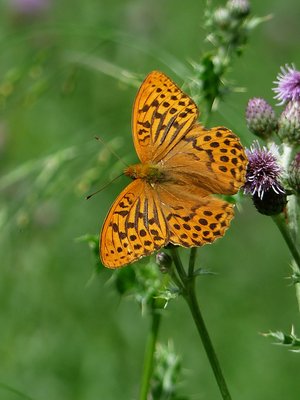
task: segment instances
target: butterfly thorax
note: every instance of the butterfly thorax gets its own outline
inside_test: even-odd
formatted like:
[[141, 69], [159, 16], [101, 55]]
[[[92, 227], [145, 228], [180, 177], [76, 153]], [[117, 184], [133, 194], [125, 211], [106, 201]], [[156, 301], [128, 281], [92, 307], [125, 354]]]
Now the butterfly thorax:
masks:
[[166, 181], [165, 173], [159, 165], [149, 164], [135, 164], [128, 167], [124, 170], [124, 174], [127, 176], [131, 177], [133, 179], [141, 179], [146, 181], [149, 183], [157, 183]]

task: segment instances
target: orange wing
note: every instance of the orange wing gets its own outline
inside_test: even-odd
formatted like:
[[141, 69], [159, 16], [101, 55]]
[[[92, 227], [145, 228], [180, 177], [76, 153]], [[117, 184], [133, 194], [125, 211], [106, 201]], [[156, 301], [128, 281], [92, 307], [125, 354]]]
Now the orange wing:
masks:
[[218, 238], [224, 235], [234, 215], [233, 209], [233, 205], [215, 197], [210, 195], [206, 195], [202, 189], [192, 185], [183, 185], [170, 183], [158, 186], [157, 190], [163, 212], [166, 220], [170, 238], [169, 241], [174, 244], [189, 247], [201, 246], [208, 243], [211, 243]]
[[174, 82], [161, 72], [155, 71], [149, 74], [142, 84], [139, 90], [134, 103], [132, 122], [133, 139], [136, 151], [142, 163], [160, 161], [182, 138], [196, 121], [198, 117], [198, 110], [196, 105], [191, 98], [186, 95]]
[[168, 178], [166, 182], [157, 185], [156, 189], [167, 224], [171, 243], [186, 247], [199, 246], [211, 242], [224, 235], [234, 215], [233, 205], [213, 196], [213, 194], [235, 194], [244, 182], [247, 160], [243, 148], [238, 139], [229, 129], [222, 127], [206, 129], [196, 124], [171, 150], [163, 159], [163, 167]]
[[166, 245], [169, 239], [166, 223], [156, 192], [144, 181], [137, 179], [129, 184], [121, 193], [115, 201], [110, 210], [107, 216], [102, 229], [100, 243], [100, 255], [103, 265], [109, 268], [117, 268], [133, 262], [144, 256], [149, 255], [160, 248]]
[[196, 124], [185, 136], [164, 158], [164, 166], [168, 174], [176, 182], [186, 185], [187, 188], [192, 185], [199, 187], [205, 192], [211, 194], [235, 194], [244, 183], [247, 163], [247, 159], [243, 148], [237, 136], [231, 131], [224, 127], [217, 127], [210, 129], [206, 129], [200, 125]]

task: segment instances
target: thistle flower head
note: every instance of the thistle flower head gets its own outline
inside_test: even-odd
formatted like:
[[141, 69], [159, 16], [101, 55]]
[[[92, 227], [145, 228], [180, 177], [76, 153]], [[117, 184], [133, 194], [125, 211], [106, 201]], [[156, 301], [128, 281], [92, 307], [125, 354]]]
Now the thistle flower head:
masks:
[[250, 5], [248, 0], [229, 0], [227, 3], [228, 8], [236, 15], [240, 17], [244, 17], [248, 15], [250, 11]]
[[272, 107], [262, 98], [253, 98], [248, 101], [246, 112], [246, 117], [247, 125], [250, 131], [256, 135], [260, 137], [265, 138], [269, 137], [273, 132], [277, 130], [277, 119], [274, 111]]
[[281, 73], [277, 74], [277, 79], [273, 82], [277, 85], [272, 89], [276, 94], [274, 98], [279, 100], [279, 104], [283, 104], [290, 101], [300, 100], [300, 71], [296, 70], [293, 64], [290, 66], [286, 63], [285, 67], [281, 67]]
[[220, 7], [216, 9], [213, 15], [214, 19], [214, 21], [219, 28], [222, 29], [228, 29], [228, 28], [230, 25], [231, 21], [231, 17], [230, 13], [228, 9], [224, 7]]
[[282, 173], [282, 169], [278, 162], [276, 154], [277, 152], [277, 146], [273, 145], [270, 150], [263, 146], [262, 149], [256, 140], [250, 148], [245, 150], [248, 158], [248, 164], [246, 176], [246, 182], [244, 186], [244, 193], [256, 196], [261, 200], [264, 196], [271, 188], [276, 194], [285, 193], [280, 183], [280, 179]]

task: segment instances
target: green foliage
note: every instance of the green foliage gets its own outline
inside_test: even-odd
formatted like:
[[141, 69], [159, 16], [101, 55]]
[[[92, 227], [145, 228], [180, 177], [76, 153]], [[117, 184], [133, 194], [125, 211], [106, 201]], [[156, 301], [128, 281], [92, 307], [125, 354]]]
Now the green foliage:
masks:
[[115, 284], [117, 291], [120, 295], [132, 295], [134, 298], [140, 305], [143, 311], [147, 308], [151, 310], [158, 309], [162, 309], [166, 307], [167, 301], [166, 295], [163, 294], [168, 285], [169, 277], [161, 274], [156, 264], [151, 261], [147, 260], [137, 262], [125, 268], [117, 270], [114, 276]]
[[[278, 66], [290, 61], [299, 66], [299, 2], [292, 0], [283, 3], [252, 1], [251, 8], [255, 15], [273, 14], [275, 18], [255, 31], [242, 58], [234, 56], [234, 69], [228, 69], [222, 79], [208, 68], [213, 59], [204, 42], [207, 35], [202, 28], [208, 19], [203, 14], [205, 3], [199, 0], [154, 2], [93, 0], [68, 2], [63, 0], [51, 3], [49, 10], [30, 19], [17, 15], [2, 1], [0, 17], [0, 113], [0, 251], [1, 257], [0, 312], [0, 399], [15, 400], [20, 398], [80, 400], [137, 398], [149, 315], [142, 319], [139, 307], [132, 306], [132, 296], [119, 296], [115, 290], [129, 295], [133, 279], [139, 284], [141, 266], [119, 271], [125, 278], [117, 285], [111, 278], [112, 272], [100, 267], [97, 256], [98, 235], [87, 238], [92, 250], [76, 239], [90, 232], [98, 232], [112, 201], [126, 183], [125, 177], [115, 182], [88, 201], [84, 197], [120, 174], [124, 163], [136, 162], [130, 131], [131, 108], [138, 84], [147, 73], [154, 69], [162, 70], [179, 83], [185, 81], [193, 94], [199, 95], [199, 71], [193, 67], [204, 57], [204, 73], [210, 83], [206, 85], [208, 100], [219, 94], [229, 94], [211, 119], [211, 124], [227, 126], [239, 134], [245, 145], [252, 141], [243, 117], [247, 99], [255, 95], [271, 97], [269, 91], [271, 81], [276, 77]], [[214, 245], [201, 249], [201, 263], [218, 274], [214, 279], [203, 276], [197, 288], [208, 324], [228, 377], [235, 383], [233, 397], [243, 400], [266, 398], [298, 400], [300, 388], [296, 373], [299, 361], [288, 352], [267, 345], [256, 333], [274, 326], [288, 326], [294, 318], [294, 294], [283, 278], [287, 275], [290, 255], [268, 218], [258, 216], [249, 202], [244, 202], [225, 238]], [[163, 344], [172, 336], [184, 372], [184, 381], [175, 369], [177, 397], [219, 398], [186, 308], [171, 301], [165, 312], [159, 339]], [[153, 261], [146, 260], [147, 279], [156, 285], [155, 298], [175, 297], [178, 293], [165, 290], [165, 282]], [[247, 88], [247, 93], [230, 90], [236, 84]], [[94, 140], [95, 135], [100, 136], [108, 146]], [[191, 76], [196, 76], [196, 84], [189, 86]], [[212, 6], [224, 6], [225, 2], [217, 1]], [[115, 158], [109, 147], [117, 153], [122, 161]], [[225, 92], [224, 79], [231, 84]], [[167, 371], [175, 364], [165, 362]], [[145, 288], [145, 299], [151, 288]], [[166, 306], [163, 298], [160, 308]]]
[[286, 347], [290, 350], [294, 352], [300, 352], [300, 338], [295, 334], [294, 329], [293, 327], [290, 334], [289, 334], [279, 331], [275, 332], [271, 332], [263, 334], [263, 336], [271, 338], [276, 340], [276, 344], [282, 345]]
[[152, 398], [158, 400], [188, 400], [188, 397], [178, 396], [178, 379], [180, 375], [182, 367], [181, 361], [178, 355], [175, 353], [173, 344], [170, 341], [167, 346], [159, 345], [157, 346], [155, 356], [155, 364], [152, 381], [151, 390]]
[[226, 74], [233, 63], [235, 57], [241, 55], [254, 29], [261, 23], [269, 18], [249, 17], [250, 9], [250, 3], [246, 0], [228, 0], [225, 6], [215, 8], [209, 4], [205, 11], [205, 21], [204, 25], [207, 32], [206, 41], [210, 43], [213, 49], [203, 55], [199, 63], [193, 63], [196, 75], [191, 84], [191, 89], [199, 99], [200, 103], [205, 105], [209, 114], [212, 108], [214, 103], [222, 99], [225, 94], [234, 89], [234, 87], [227, 79]]

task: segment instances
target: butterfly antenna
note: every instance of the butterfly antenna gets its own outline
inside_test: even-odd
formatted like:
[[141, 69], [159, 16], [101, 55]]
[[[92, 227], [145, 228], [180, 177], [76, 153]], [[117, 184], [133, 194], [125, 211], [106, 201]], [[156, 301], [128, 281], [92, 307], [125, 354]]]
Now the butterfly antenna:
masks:
[[86, 195], [86, 200], [90, 199], [92, 197], [96, 194], [100, 192], [110, 185], [112, 183], [118, 179], [125, 174], [123, 173], [119, 175], [112, 180], [103, 185], [101, 188], [91, 194], [87, 196]]
[[128, 166], [124, 161], [114, 150], [109, 144], [104, 141], [101, 137], [95, 136], [95, 139], [102, 143], [105, 147], [106, 146], [111, 153], [112, 154], [126, 167], [128, 167]]

